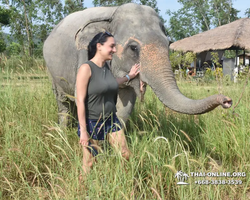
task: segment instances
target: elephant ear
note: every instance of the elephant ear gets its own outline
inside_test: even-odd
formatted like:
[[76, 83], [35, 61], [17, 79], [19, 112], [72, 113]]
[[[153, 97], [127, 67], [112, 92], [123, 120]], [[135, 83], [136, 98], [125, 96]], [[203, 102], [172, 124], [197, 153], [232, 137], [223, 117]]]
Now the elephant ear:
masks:
[[86, 24], [85, 22], [81, 28], [79, 28], [75, 36], [75, 43], [78, 50], [85, 49], [87, 49], [87, 47], [90, 41], [94, 36], [100, 32], [107, 31], [111, 32], [108, 27], [113, 18], [114, 15], [118, 7], [98, 7], [96, 8], [91, 8], [86, 10], [89, 20], [87, 20]]

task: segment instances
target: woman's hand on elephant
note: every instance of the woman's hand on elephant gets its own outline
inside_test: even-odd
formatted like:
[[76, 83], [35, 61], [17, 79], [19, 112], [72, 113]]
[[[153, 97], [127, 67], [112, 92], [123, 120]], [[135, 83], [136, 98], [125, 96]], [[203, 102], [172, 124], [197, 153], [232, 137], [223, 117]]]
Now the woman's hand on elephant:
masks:
[[79, 143], [84, 146], [87, 146], [88, 144], [89, 139], [89, 135], [88, 135], [87, 131], [81, 131], [80, 140], [80, 142]]
[[134, 65], [133, 65], [128, 75], [129, 75], [130, 79], [132, 79], [136, 77], [140, 71], [140, 64], [138, 63]]

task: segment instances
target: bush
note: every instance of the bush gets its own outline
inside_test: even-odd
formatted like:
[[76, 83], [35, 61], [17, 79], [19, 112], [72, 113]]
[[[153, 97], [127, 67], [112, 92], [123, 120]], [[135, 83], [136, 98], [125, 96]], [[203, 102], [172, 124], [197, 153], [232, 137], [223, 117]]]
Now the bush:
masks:
[[4, 52], [6, 49], [6, 44], [3, 37], [3, 35], [0, 31], [0, 53]]
[[13, 42], [8, 46], [7, 45], [6, 52], [8, 56], [20, 56], [21, 50], [21, 45], [17, 43]]
[[242, 81], [246, 80], [247, 76], [249, 72], [249, 66], [248, 66], [244, 68], [239, 74], [237, 78], [238, 81]]
[[39, 43], [34, 45], [35, 49], [34, 47], [34, 56], [38, 58], [42, 58], [43, 56], [43, 43], [41, 42]]

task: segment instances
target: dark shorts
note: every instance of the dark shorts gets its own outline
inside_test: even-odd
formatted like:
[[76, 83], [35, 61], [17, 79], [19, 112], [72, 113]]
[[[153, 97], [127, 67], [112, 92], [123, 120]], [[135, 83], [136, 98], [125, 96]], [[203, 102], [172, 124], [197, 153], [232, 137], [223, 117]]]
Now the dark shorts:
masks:
[[[87, 132], [88, 132], [91, 139], [98, 140], [104, 140], [106, 135], [111, 132], [115, 132], [121, 130], [122, 128], [122, 126], [119, 120], [116, 115], [115, 113], [104, 120], [103, 119], [99, 120], [90, 119], [86, 119], [86, 124]], [[80, 138], [80, 127], [78, 123], [78, 135]]]

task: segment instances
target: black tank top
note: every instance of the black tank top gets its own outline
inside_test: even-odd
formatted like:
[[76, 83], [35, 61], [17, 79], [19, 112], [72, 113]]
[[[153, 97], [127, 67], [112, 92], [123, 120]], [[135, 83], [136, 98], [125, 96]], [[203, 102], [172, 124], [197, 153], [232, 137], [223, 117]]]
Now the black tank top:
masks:
[[91, 61], [87, 61], [86, 64], [90, 65], [91, 71], [91, 76], [89, 81], [87, 90], [87, 94], [85, 102], [86, 118], [91, 119], [100, 119], [98, 118], [103, 117], [107, 118], [112, 112], [115, 113], [116, 111], [116, 103], [117, 99], [118, 87], [119, 86], [115, 78], [111, 72], [109, 68], [107, 63], [102, 67], [98, 67], [96, 64]]

